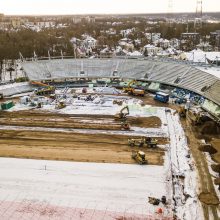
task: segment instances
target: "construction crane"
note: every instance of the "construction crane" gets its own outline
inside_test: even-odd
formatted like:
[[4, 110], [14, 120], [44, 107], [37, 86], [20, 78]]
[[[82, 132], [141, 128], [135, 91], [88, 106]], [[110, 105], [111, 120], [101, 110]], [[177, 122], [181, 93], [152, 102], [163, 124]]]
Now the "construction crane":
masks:
[[202, 16], [203, 12], [202, 5], [202, 3], [203, 5], [202, 0], [196, 0], [196, 16], [194, 22], [194, 26], [195, 32], [199, 29], [203, 28], [202, 27]]

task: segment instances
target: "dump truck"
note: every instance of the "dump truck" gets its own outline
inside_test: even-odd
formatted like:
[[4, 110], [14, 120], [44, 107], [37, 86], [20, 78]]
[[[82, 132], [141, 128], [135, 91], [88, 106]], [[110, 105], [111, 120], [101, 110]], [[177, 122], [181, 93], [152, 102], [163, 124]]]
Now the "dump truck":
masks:
[[140, 138], [128, 138], [128, 145], [132, 147], [136, 146], [140, 147], [144, 147], [142, 146], [147, 145], [147, 147], [153, 148], [157, 147], [157, 145], [158, 141], [156, 139], [149, 137], [144, 137]]
[[145, 143], [146, 143], [148, 147], [155, 148], [157, 147], [157, 143], [158, 143], [157, 139], [152, 138], [150, 137], [146, 137], [145, 139]]
[[138, 164], [141, 164], [139, 165], [147, 164], [147, 160], [145, 158], [145, 153], [142, 151], [133, 151], [131, 156], [133, 160], [134, 159]]
[[141, 147], [143, 147], [145, 143], [145, 138], [138, 138], [140, 139], [136, 138], [129, 138], [128, 141], [128, 145], [132, 147], [136, 146]]

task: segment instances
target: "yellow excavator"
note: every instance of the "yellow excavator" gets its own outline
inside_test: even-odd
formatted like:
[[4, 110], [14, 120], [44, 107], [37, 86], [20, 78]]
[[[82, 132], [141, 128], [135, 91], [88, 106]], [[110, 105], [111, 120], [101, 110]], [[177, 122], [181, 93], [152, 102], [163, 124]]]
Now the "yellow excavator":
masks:
[[126, 106], [122, 108], [119, 113], [115, 114], [114, 119], [117, 120], [126, 120], [127, 119], [127, 115], [129, 115], [129, 110], [128, 106]]
[[35, 81], [32, 81], [31, 84], [33, 85], [37, 85], [42, 87], [44, 88], [40, 88], [35, 91], [35, 94], [38, 95], [44, 95], [53, 94], [55, 91], [55, 87], [53, 86], [48, 85], [44, 83]]
[[132, 87], [131, 86], [136, 83], [138, 82], [135, 80], [133, 80], [129, 82], [127, 86], [123, 88], [123, 91], [126, 93], [128, 93], [128, 95], [140, 96], [144, 96], [145, 95], [145, 91], [142, 89], [136, 89]]

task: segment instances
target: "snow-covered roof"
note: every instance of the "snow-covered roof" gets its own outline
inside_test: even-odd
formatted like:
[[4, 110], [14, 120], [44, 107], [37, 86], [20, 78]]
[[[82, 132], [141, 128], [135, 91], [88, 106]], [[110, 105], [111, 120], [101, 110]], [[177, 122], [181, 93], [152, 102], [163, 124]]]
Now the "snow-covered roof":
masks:
[[220, 60], [220, 52], [205, 52], [199, 49], [195, 50], [194, 50], [190, 52], [186, 52], [184, 53], [186, 57], [187, 60], [194, 62], [202, 62], [207, 63], [207, 59], [212, 60], [210, 61], [216, 60]]
[[128, 55], [131, 56], [142, 56], [142, 55], [139, 51], [135, 51], [133, 52], [129, 52]]
[[220, 67], [212, 67], [206, 66], [208, 67], [200, 66], [195, 67], [200, 70], [210, 74], [214, 76], [219, 78], [220, 80]]
[[145, 48], [156, 48], [156, 46], [151, 44], [148, 44], [143, 47]]

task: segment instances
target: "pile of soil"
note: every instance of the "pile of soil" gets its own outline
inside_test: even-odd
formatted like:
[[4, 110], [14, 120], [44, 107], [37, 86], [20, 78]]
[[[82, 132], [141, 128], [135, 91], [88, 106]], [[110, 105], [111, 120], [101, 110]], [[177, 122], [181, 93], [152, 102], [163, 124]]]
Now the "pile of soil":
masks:
[[214, 181], [215, 186], [216, 185], [220, 185], [220, 178], [216, 178]]
[[217, 150], [211, 145], [201, 145], [203, 146], [199, 146], [199, 150], [203, 152], [207, 152], [211, 154], [213, 154], [217, 153]]
[[217, 135], [220, 134], [220, 127], [213, 121], [209, 121], [205, 122], [201, 127], [200, 130], [201, 134]]
[[211, 167], [213, 171], [219, 173], [220, 175], [220, 164], [212, 164]]
[[203, 192], [199, 194], [199, 200], [204, 203], [208, 205], [217, 205], [219, 204], [219, 200], [217, 196], [207, 192], [208, 193]]

